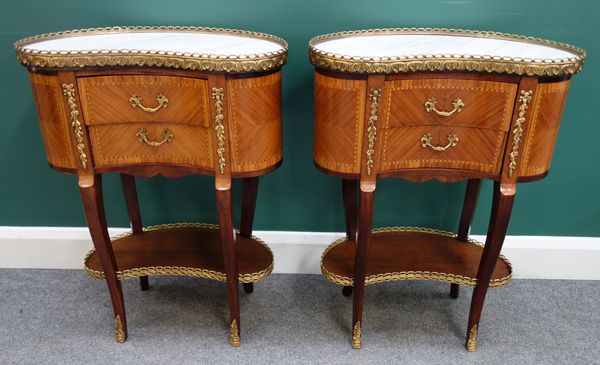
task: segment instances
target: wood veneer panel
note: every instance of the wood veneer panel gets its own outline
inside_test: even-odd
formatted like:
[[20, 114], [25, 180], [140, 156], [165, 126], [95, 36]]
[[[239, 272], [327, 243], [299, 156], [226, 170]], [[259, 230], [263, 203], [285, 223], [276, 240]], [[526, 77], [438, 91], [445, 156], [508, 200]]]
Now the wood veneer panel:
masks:
[[[213, 167], [213, 162], [209, 136], [210, 130], [202, 127], [189, 125], [162, 123], [134, 123], [103, 125], [90, 126], [89, 129], [95, 165], [100, 167], [104, 166], [134, 164], [156, 164], [160, 163], [189, 165], [203, 167]], [[157, 147], [150, 146], [145, 143], [139, 141], [136, 135], [140, 128], [145, 128], [148, 133], [148, 139], [152, 141], [162, 141], [164, 129], [169, 129], [173, 135], [173, 140]]]
[[360, 151], [363, 134], [362, 118], [365, 112], [366, 80], [340, 79], [323, 75], [315, 72], [314, 79], [315, 94], [314, 99], [315, 103], [314, 134], [314, 160], [320, 166], [339, 173], [360, 173]]
[[[214, 228], [179, 227], [149, 231], [117, 239], [112, 243], [118, 269], [122, 278], [127, 278], [145, 275], [146, 273], [135, 274], [135, 269], [168, 267], [178, 269], [201, 269], [225, 275], [219, 230]], [[246, 238], [237, 234], [235, 245], [240, 279], [245, 275], [250, 275], [267, 271], [272, 268], [273, 260], [272, 254], [266, 246], [251, 238]], [[101, 275], [103, 271], [95, 251], [85, 262], [86, 268], [94, 272], [93, 276]], [[185, 275], [171, 270], [171, 275]], [[169, 270], [164, 270], [162, 275], [169, 275]], [[156, 274], [160, 275], [160, 269]]]
[[249, 78], [228, 79], [227, 83], [229, 100], [225, 99], [229, 106], [231, 146], [232, 172], [242, 172], [260, 170], [274, 165], [282, 159], [282, 118], [281, 95], [281, 71], [264, 76]]
[[550, 166], [565, 102], [570, 81], [553, 83], [545, 83], [538, 86], [536, 99], [531, 121], [529, 125], [530, 131], [525, 145], [524, 154], [520, 176], [531, 176], [541, 174], [549, 170]]
[[[117, 75], [113, 76], [78, 77], [78, 84], [81, 95], [83, 112], [86, 125], [95, 125], [128, 122], [165, 122], [209, 126], [209, 121], [207, 100], [208, 96], [207, 81], [203, 79], [181, 77], [150, 75]], [[159, 94], [164, 94], [168, 100], [167, 106], [159, 109], [155, 112], [147, 112], [138, 107], [134, 108], [130, 101], [130, 96], [136, 93], [142, 97], [141, 104], [147, 107], [155, 107], [159, 105], [156, 98]]]
[[[497, 173], [500, 169], [500, 162], [504, 146], [505, 132], [487, 129], [445, 126], [414, 126], [416, 127], [388, 128], [385, 132], [381, 171], [418, 168], [429, 168], [470, 170], [489, 173]], [[458, 136], [459, 140], [455, 147], [450, 147], [444, 151], [436, 151], [428, 147], [422, 147], [421, 138], [428, 133], [433, 137], [431, 144], [435, 146], [444, 146], [448, 144], [448, 135], [454, 133]]]
[[[385, 123], [390, 128], [406, 126], [425, 125], [443, 125], [464, 126], [502, 130], [506, 131], [509, 127], [517, 84], [475, 80], [445, 79], [412, 79], [386, 82], [386, 86], [389, 90], [386, 104], [389, 109]], [[435, 108], [440, 111], [451, 112], [454, 108], [452, 104], [453, 100], [459, 98], [465, 103], [460, 112], [456, 111], [451, 116], [441, 116], [433, 111], [427, 112], [424, 104], [433, 96], [437, 101]]]
[[[416, 232], [376, 232], [372, 234], [367, 250], [367, 258], [366, 283], [371, 284], [387, 281], [398, 280], [437, 280], [457, 283], [474, 286], [476, 282], [478, 268], [483, 248], [475, 244], [461, 242], [452, 237], [432, 233]], [[328, 249], [322, 259], [322, 269], [338, 277], [353, 279], [356, 242], [346, 240]], [[505, 285], [510, 279], [511, 269], [508, 263], [501, 258], [496, 263], [490, 283], [492, 287]], [[433, 278], [432, 273], [444, 274]]]
[[72, 169], [77, 168], [73, 156], [75, 149], [72, 147], [69, 133], [72, 133], [69, 127], [70, 123], [66, 120], [66, 116], [62, 108], [63, 103], [61, 91], [61, 87], [56, 76], [33, 73], [29, 73], [31, 83], [45, 148], [48, 161], [53, 167], [62, 168], [68, 168]]

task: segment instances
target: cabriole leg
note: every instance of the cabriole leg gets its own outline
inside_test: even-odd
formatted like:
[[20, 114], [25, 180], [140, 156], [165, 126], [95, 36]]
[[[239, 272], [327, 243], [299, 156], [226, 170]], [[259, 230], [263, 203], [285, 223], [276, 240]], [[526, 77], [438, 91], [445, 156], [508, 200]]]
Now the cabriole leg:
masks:
[[[467, 242], [470, 229], [474, 215], [477, 203], [481, 185], [481, 179], [468, 179], [466, 190], [459, 226], [457, 239], [463, 242]], [[459, 284], [451, 284], [450, 296], [453, 298], [458, 298], [459, 294]]]
[[232, 205], [233, 207], [231, 189], [225, 190], [216, 190], [217, 209], [224, 264], [227, 280], [230, 314], [230, 342], [232, 346], [236, 347], [240, 346], [240, 317], [238, 287], [239, 284], [238, 275], [237, 261], [235, 249], [235, 237], [233, 228]]
[[[243, 178], [243, 185], [242, 210], [240, 226], [240, 235], [244, 237], [251, 237], [252, 233], [253, 222], [256, 204], [259, 178], [257, 177]], [[253, 293], [253, 283], [244, 283], [243, 288], [246, 293]]]
[[367, 192], [361, 191], [359, 202], [360, 206], [359, 211], [358, 226], [358, 230], [355, 259], [355, 266], [353, 280], [353, 314], [352, 327], [353, 331], [352, 342], [352, 346], [355, 350], [361, 348], [362, 342], [362, 318], [364, 301], [365, 283], [367, 256], [367, 249], [371, 234], [373, 217], [374, 195], [373, 191]]
[[[342, 179], [342, 187], [346, 233], [349, 240], [356, 240], [357, 210], [358, 210], [357, 202], [358, 198], [358, 180], [352, 179]], [[344, 286], [342, 292], [343, 296], [349, 297], [352, 293], [352, 286]]]
[[[129, 217], [131, 223], [132, 231], [134, 235], [143, 233], [141, 215], [135, 180], [134, 176], [126, 174], [120, 174], [122, 186], [124, 194]], [[149, 285], [148, 276], [140, 276], [140, 286], [142, 291], [149, 290]]]
[[467, 332], [466, 348], [470, 352], [475, 351], [477, 346], [477, 339], [481, 314], [490, 279], [503, 244], [507, 230], [514, 201], [515, 193], [515, 184], [508, 184], [504, 185], [496, 182], [494, 184], [493, 201], [491, 214], [486, 241], [477, 275], [477, 284], [474, 289], [471, 304]]
[[121, 283], [117, 276], [118, 269], [107, 229], [103, 203], [101, 177], [100, 175], [79, 176], [79, 187], [85, 215], [92, 240], [102, 266], [112, 302], [114, 314], [115, 331], [116, 341], [121, 343], [126, 341], [127, 336], [127, 326], [124, 302]]

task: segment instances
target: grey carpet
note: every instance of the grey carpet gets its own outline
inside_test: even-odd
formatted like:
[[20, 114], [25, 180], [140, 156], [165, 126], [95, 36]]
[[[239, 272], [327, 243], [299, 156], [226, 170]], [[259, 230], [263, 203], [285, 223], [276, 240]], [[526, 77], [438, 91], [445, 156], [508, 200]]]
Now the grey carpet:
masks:
[[241, 293], [242, 346], [236, 349], [229, 347], [227, 333], [227, 298], [224, 284], [199, 279], [176, 277], [150, 277], [150, 291], [139, 291], [137, 280], [125, 280], [124, 287], [130, 337], [125, 344], [114, 343], [112, 311], [105, 282], [88, 278], [80, 270], [30, 270], [0, 269], [0, 364], [190, 364], [243, 364], [447, 364], [454, 363], [501, 364], [600, 364], [600, 282], [580, 281], [516, 280], [507, 287], [489, 291], [480, 328], [479, 347], [476, 353], [467, 353], [464, 347], [464, 337], [472, 289], [463, 286], [458, 300], [448, 297], [449, 284], [433, 282], [399, 282], [367, 286], [363, 331], [363, 349], [353, 351], [350, 346], [351, 299], [342, 296], [340, 288], [318, 275], [273, 275], [258, 283], [252, 295]]

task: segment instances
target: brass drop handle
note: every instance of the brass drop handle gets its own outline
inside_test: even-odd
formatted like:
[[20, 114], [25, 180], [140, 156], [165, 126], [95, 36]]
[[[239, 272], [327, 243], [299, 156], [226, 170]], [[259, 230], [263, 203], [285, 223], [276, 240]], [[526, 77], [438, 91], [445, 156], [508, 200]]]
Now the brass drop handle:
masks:
[[174, 137], [173, 133], [168, 129], [165, 129], [162, 134], [163, 134], [163, 140], [159, 142], [151, 141], [148, 140], [148, 131], [144, 128], [140, 128], [136, 134], [137, 137], [139, 141], [145, 143], [150, 146], [154, 147], [158, 147], [166, 143], [171, 142], [173, 141]]
[[448, 144], [445, 146], [435, 146], [431, 144], [432, 139], [433, 139], [432, 135], [428, 133], [424, 135], [421, 139], [421, 144], [423, 148], [427, 148], [428, 147], [436, 151], [444, 151], [451, 147], [453, 147], [457, 145], [459, 141], [459, 139], [457, 135], [453, 132], [452, 132], [447, 136]]
[[452, 103], [454, 109], [450, 111], [440, 111], [436, 109], [437, 99], [434, 97], [430, 97], [425, 103], [425, 110], [428, 112], [434, 111], [437, 114], [446, 117], [451, 115], [457, 112], [461, 112], [465, 105], [462, 99], [458, 98], [454, 99]]
[[132, 94], [129, 99], [130, 103], [133, 108], [137, 108], [138, 107], [147, 112], [153, 113], [157, 111], [161, 108], [166, 108], [168, 103], [168, 99], [165, 95], [161, 93], [161, 94], [157, 95], [156, 100], [158, 102], [158, 106], [152, 108], [141, 105], [142, 96], [138, 94]]

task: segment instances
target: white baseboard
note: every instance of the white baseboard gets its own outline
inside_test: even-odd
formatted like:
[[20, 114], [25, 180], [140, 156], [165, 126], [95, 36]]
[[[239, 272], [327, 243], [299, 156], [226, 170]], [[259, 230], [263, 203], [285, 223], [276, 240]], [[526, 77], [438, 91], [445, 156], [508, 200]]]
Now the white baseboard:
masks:
[[[556, 279], [600, 280], [600, 237], [526, 236], [507, 236], [502, 253], [512, 262], [515, 278]], [[0, 268], [30, 268], [81, 269], [84, 255], [91, 249], [92, 245], [87, 228], [41, 227], [0, 227]], [[320, 274], [320, 256], [327, 245], [343, 235], [342, 233], [301, 232], [284, 231], [257, 231], [253, 233], [264, 240], [272, 249], [275, 257], [274, 273], [293, 273]], [[128, 228], [110, 228], [111, 236], [128, 231]], [[471, 236], [483, 243], [485, 236]]]

